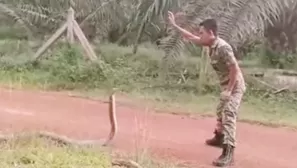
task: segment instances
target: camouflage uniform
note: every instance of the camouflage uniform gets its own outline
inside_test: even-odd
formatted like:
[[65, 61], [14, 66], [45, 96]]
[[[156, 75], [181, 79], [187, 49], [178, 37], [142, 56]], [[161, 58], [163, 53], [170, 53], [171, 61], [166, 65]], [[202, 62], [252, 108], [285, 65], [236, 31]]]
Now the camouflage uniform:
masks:
[[[221, 98], [218, 106], [217, 107], [217, 117], [218, 125], [217, 123], [218, 128], [216, 129], [218, 132], [222, 132], [225, 136], [223, 138], [223, 144], [228, 144], [236, 147], [236, 126], [237, 114], [241, 101], [243, 95], [246, 89], [244, 79], [241, 72], [239, 74], [236, 81], [235, 87], [232, 92], [229, 100], [225, 100]], [[232, 47], [228, 43], [222, 39], [218, 37], [214, 43], [210, 48], [210, 51], [209, 55], [211, 60], [211, 64], [213, 68], [216, 72], [219, 78], [221, 90], [223, 91], [227, 88], [229, 81], [229, 70], [228, 65], [238, 63], [233, 53]]]
[[[217, 166], [225, 166], [229, 165], [233, 163], [233, 151], [236, 145], [236, 127], [237, 115], [238, 111], [241, 101], [243, 95], [246, 89], [244, 79], [241, 71], [236, 78], [236, 83], [231, 93], [230, 99], [226, 100], [221, 97], [219, 103], [217, 107], [217, 127], [215, 131], [215, 137], [206, 141], [208, 145], [223, 147], [223, 153], [219, 158], [215, 160], [213, 164]], [[219, 78], [221, 90], [222, 91], [226, 90], [230, 81], [229, 76], [229, 65], [238, 63], [235, 57], [231, 46], [227, 42], [222, 39], [218, 37], [214, 43], [210, 48], [210, 52], [209, 54], [211, 62], [212, 67], [216, 72]]]

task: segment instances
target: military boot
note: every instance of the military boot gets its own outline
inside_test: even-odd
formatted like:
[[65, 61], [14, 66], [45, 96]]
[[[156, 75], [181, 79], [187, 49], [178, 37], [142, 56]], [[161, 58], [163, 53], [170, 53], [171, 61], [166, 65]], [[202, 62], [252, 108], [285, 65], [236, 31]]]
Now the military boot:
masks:
[[223, 145], [223, 150], [221, 156], [214, 161], [213, 160], [213, 165], [219, 167], [221, 167], [230, 166], [234, 164], [234, 147], [230, 145]]
[[216, 130], [214, 132], [215, 136], [211, 139], [207, 139], [205, 143], [210, 146], [218, 147], [222, 147], [223, 144], [224, 134], [221, 133]]

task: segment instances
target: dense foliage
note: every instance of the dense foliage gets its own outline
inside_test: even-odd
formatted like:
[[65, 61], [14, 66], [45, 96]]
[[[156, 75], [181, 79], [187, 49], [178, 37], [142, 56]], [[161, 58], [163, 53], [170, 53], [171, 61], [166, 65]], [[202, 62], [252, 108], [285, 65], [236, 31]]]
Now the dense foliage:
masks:
[[[163, 79], [171, 85], [182, 82], [189, 84], [187, 80], [203, 79], [202, 85], [193, 86], [193, 91], [206, 89], [215, 90], [210, 79], [205, 62], [205, 58], [196, 58], [202, 55], [200, 48], [181, 39], [179, 33], [167, 24], [167, 10], [180, 13], [177, 18], [177, 22], [184, 27], [194, 32], [201, 21], [206, 18], [212, 17], [218, 20], [220, 27], [219, 35], [229, 41], [237, 52], [238, 57], [243, 56], [257, 58], [261, 54], [261, 61], [267, 65], [280, 68], [294, 67], [296, 63], [296, 37], [294, 33], [297, 29], [294, 20], [297, 15], [296, 11], [297, 2], [293, 0], [272, 0], [268, 1], [262, 0], [132, 0], [71, 0], [67, 1], [63, 0], [0, 0], [0, 9], [1, 28], [9, 26], [8, 35], [29, 40], [29, 48], [39, 47], [41, 43], [30, 45], [32, 41], [42, 40], [50, 35], [65, 21], [69, 7], [74, 7], [76, 19], [89, 39], [95, 44], [99, 41], [100, 46], [97, 53], [101, 55], [105, 63], [104, 74], [96, 63], [89, 65], [82, 64], [82, 61], [72, 57], [68, 58], [69, 55], [80, 55], [80, 52], [64, 50], [58, 47], [49, 55], [54, 55], [51, 60], [47, 60], [37, 65], [29, 63], [25, 64], [16, 64], [16, 57], [13, 64], [3, 61], [10, 55], [31, 55], [27, 52], [14, 53], [2, 51], [3, 58], [1, 63], [5, 72], [12, 69], [18, 71], [25, 66], [26, 71], [34, 71], [38, 68], [50, 74], [57, 81], [66, 81], [75, 85], [82, 82], [84, 87], [97, 87], [102, 85], [102, 81], [107, 81], [106, 73], [111, 76], [118, 75], [119, 79], [115, 77], [105, 85], [113, 84], [118, 85], [130, 83], [137, 82], [144, 83], [158, 77]], [[138, 45], [147, 45], [151, 46], [145, 54], [138, 50]], [[106, 48], [101, 47], [107, 43], [114, 43], [103, 46], [111, 46], [118, 51], [105, 53]], [[142, 65], [147, 62], [145, 56], [155, 61], [149, 63], [149, 67]], [[196, 56], [195, 61], [189, 56]], [[132, 61], [137, 59], [138, 64]], [[84, 84], [89, 80], [89, 85]], [[6, 35], [0, 33], [0, 37]], [[119, 48], [123, 45], [127, 48]], [[205, 83], [208, 86], [202, 87]], [[59, 74], [60, 78], [56, 78]]]
[[[180, 55], [185, 43], [179, 37], [179, 33], [174, 30], [166, 23], [167, 11], [182, 12], [185, 16], [178, 19], [179, 23], [188, 28], [194, 30], [198, 23], [203, 19], [210, 17], [214, 17], [219, 21], [220, 27], [220, 35], [227, 40], [240, 52], [244, 52], [248, 44], [252, 44], [257, 40], [263, 41], [264, 32], [270, 36], [268, 39], [271, 44], [276, 40], [281, 41], [283, 32], [285, 33], [290, 46], [281, 48], [289, 48], [294, 51], [296, 47], [296, 36], [288, 36], [288, 34], [293, 34], [296, 26], [294, 20], [296, 13], [296, 1], [292, 0], [272, 0], [268, 1], [264, 0], [163, 0], [92, 0], [85, 1], [81, 0], [71, 0], [67, 1], [63, 0], [0, 0], [0, 17], [11, 23], [16, 23], [24, 28], [28, 35], [36, 37], [37, 32], [41, 37], [56, 30], [65, 20], [67, 10], [71, 5], [75, 10], [77, 20], [90, 40], [96, 39], [123, 45], [129, 45], [134, 44], [134, 52], [136, 52], [138, 44], [144, 42], [160, 42], [160, 47], [164, 49], [166, 53], [165, 57], [174, 58]], [[270, 45], [270, 49], [277, 47]], [[15, 22], [10, 22], [12, 17]]]

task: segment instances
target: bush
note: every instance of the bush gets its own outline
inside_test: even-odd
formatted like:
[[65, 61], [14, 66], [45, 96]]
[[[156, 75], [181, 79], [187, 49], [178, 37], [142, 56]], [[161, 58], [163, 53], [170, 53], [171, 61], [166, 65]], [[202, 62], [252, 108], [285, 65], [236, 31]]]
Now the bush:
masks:
[[[0, 70], [3, 76], [2, 80], [8, 80], [13, 81], [17, 80], [26, 83], [36, 84], [45, 86], [51, 89], [84, 89], [107, 88], [116, 87], [125, 91], [140, 90], [144, 89], [149, 90], [160, 89], [174, 91], [172, 90], [191, 92], [197, 92], [198, 88], [196, 87], [199, 69], [199, 58], [194, 58], [190, 57], [177, 59], [165, 72], [162, 60], [163, 52], [152, 47], [140, 47], [136, 55], [131, 54], [132, 47], [122, 47], [112, 44], [102, 44], [96, 49], [101, 61], [91, 62], [85, 60], [81, 48], [76, 46], [70, 47], [62, 43], [56, 44], [50, 51], [46, 53], [43, 59], [37, 63], [32, 63], [31, 59], [32, 52], [24, 41], [6, 41], [1, 45], [6, 45], [13, 46], [13, 43], [20, 43], [24, 46], [21, 50], [17, 52], [12, 49], [7, 50], [1, 58], [0, 65]], [[177, 83], [181, 78], [181, 73], [186, 69], [188, 70], [184, 75], [187, 79], [187, 83]], [[26, 55], [28, 52], [30, 55]]]
[[[198, 83], [200, 68], [200, 58], [196, 56], [192, 57], [185, 55], [183, 57], [177, 58], [168, 65], [162, 62], [163, 52], [151, 46], [140, 46], [137, 54], [132, 55], [132, 47], [120, 47], [114, 44], [100, 44], [96, 51], [100, 57], [98, 61], [92, 62], [85, 60], [81, 48], [77, 46], [70, 47], [62, 43], [58, 43], [52, 47], [38, 63], [33, 63], [31, 58], [33, 52], [26, 41], [0, 41], [1, 46], [12, 46], [17, 45], [22, 46], [15, 50], [11, 47], [7, 47], [5, 52], [0, 59], [0, 71], [2, 83], [15, 83], [22, 85], [40, 86], [44, 89], [67, 90], [77, 89], [82, 90], [105, 89], [117, 88], [127, 92], [137, 91], [149, 93], [160, 92], [165, 93], [172, 96], [173, 93], [196, 94], [200, 93], [204, 94], [215, 93], [219, 91], [218, 81], [213, 70], [209, 69], [205, 80], [200, 86]], [[248, 87], [249, 94], [254, 94], [258, 95], [263, 94], [253, 82], [246, 79], [250, 87]], [[250, 53], [250, 57], [259, 57], [257, 50], [254, 53]], [[182, 77], [186, 78], [186, 82], [183, 82]]]
[[268, 66], [268, 67], [280, 69], [289, 69], [293, 68], [296, 69], [297, 61], [297, 55], [291, 54], [287, 54], [277, 53], [269, 49], [264, 49], [264, 54], [263, 52], [261, 63]]

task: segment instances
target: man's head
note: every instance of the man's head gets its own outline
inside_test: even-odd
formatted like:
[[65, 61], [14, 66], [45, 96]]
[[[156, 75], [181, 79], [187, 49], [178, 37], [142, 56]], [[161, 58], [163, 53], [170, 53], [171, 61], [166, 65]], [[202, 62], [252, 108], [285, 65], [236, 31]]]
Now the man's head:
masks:
[[215, 19], [207, 19], [205, 20], [199, 24], [200, 28], [199, 29], [199, 37], [201, 38], [200, 42], [201, 40], [202, 45], [208, 46], [212, 45], [217, 36], [217, 32], [218, 28], [217, 23]]

